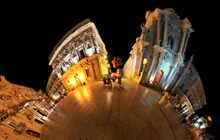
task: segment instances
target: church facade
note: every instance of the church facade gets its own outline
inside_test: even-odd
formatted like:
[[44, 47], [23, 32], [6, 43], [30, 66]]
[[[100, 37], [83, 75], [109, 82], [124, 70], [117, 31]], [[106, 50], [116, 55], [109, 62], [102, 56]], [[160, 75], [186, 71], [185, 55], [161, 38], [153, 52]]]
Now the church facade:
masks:
[[124, 66], [124, 77], [127, 78], [132, 79], [144, 86], [152, 87], [161, 91], [166, 91], [172, 94], [182, 94], [186, 95], [183, 99], [182, 105], [185, 111], [186, 116], [193, 113], [199, 109], [206, 104], [206, 99], [204, 89], [199, 75], [192, 63], [193, 59], [193, 54], [190, 58], [186, 58], [185, 54], [187, 47], [188, 40], [193, 30], [189, 21], [187, 18], [181, 20], [177, 14], [175, 13], [174, 9], [166, 9], [162, 10], [158, 8], [153, 12], [149, 11], [146, 12], [146, 24], [141, 25], [142, 31], [141, 35], [137, 39], [130, 52], [130, 56]]

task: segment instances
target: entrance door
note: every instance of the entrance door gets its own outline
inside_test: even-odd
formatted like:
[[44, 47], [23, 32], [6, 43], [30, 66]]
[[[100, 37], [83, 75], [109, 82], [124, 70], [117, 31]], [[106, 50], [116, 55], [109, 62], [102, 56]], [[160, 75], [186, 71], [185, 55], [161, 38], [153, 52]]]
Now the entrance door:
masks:
[[163, 75], [163, 71], [161, 70], [160, 69], [155, 80], [154, 84], [155, 86], [159, 86], [160, 81]]

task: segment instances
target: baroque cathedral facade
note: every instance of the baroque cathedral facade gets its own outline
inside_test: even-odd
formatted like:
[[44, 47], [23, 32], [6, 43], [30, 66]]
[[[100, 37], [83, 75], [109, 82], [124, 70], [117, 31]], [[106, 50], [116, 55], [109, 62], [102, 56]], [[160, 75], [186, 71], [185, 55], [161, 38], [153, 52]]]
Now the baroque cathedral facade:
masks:
[[124, 78], [134, 79], [138, 83], [144, 86], [152, 87], [162, 91], [166, 91], [172, 94], [182, 94], [184, 98], [183, 105], [188, 105], [188, 109], [184, 112], [189, 115], [201, 108], [206, 104], [206, 99], [205, 94], [202, 83], [197, 71], [192, 63], [193, 59], [193, 54], [190, 58], [186, 58], [185, 53], [187, 49], [187, 44], [191, 33], [194, 32], [188, 19], [186, 18], [182, 20], [179, 17], [172, 8], [162, 10], [158, 8], [153, 12], [149, 11], [146, 12], [146, 24], [141, 25], [142, 31], [141, 35], [137, 39], [130, 52], [130, 56], [124, 66]]

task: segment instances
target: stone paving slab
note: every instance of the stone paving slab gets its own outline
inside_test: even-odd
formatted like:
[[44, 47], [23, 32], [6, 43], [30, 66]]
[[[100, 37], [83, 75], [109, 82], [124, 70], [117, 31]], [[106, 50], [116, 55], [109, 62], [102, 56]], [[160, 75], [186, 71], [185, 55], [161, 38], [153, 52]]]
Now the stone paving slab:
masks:
[[104, 87], [102, 82], [97, 82], [81, 87], [70, 93], [60, 102], [56, 108], [50, 115], [47, 122], [45, 123], [41, 133], [41, 140], [112, 140], [140, 140], [144, 139], [151, 140], [183, 140], [187, 139], [183, 128], [175, 112], [169, 111], [165, 113], [161, 111], [161, 106], [155, 105], [161, 96], [160, 92], [141, 86], [130, 80], [123, 79], [121, 86], [115, 82], [112, 89], [105, 86]]

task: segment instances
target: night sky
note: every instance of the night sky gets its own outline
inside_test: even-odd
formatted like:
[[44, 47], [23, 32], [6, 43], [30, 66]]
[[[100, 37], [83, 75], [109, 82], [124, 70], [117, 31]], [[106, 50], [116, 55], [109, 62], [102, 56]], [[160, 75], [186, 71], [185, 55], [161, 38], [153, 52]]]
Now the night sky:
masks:
[[180, 19], [188, 18], [195, 32], [191, 34], [186, 52], [186, 58], [190, 58], [193, 53], [195, 56], [193, 62], [200, 74], [206, 93], [208, 105], [203, 108], [206, 111], [215, 118], [217, 113], [214, 109], [216, 103], [214, 99], [217, 97], [218, 93], [216, 87], [218, 87], [214, 80], [219, 76], [218, 59], [217, 49], [219, 43], [214, 34], [219, 21], [215, 18], [217, 9], [213, 7], [216, 3], [200, 1], [200, 3], [190, 3], [193, 1], [175, 1], [178, 3], [169, 2], [153, 1], [149, 0], [144, 2], [124, 3], [101, 2], [96, 5], [93, 3], [69, 3], [65, 2], [59, 3], [47, 3], [47, 6], [43, 3], [5, 3], [1, 4], [1, 9], [0, 16], [1, 20], [0, 32], [1, 36], [0, 53], [0, 75], [4, 75], [10, 82], [34, 88], [36, 90], [40, 89], [45, 92], [46, 85], [52, 68], [48, 65], [49, 61], [48, 58], [54, 47], [64, 35], [68, 31], [77, 24], [87, 18], [94, 22], [105, 45], [108, 52], [109, 60], [110, 60], [114, 57], [123, 57], [124, 63], [128, 58], [133, 45], [141, 33], [140, 25], [145, 22], [145, 14], [148, 10], [153, 11], [157, 8], [163, 9], [166, 8], [173, 8], [180, 17]]

